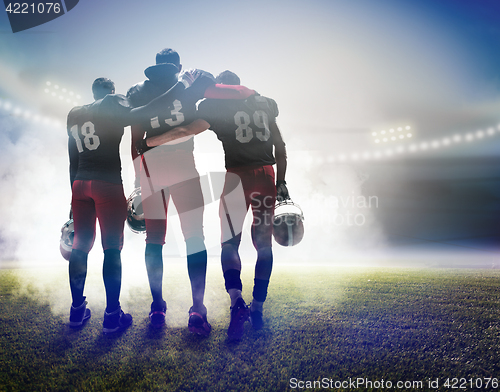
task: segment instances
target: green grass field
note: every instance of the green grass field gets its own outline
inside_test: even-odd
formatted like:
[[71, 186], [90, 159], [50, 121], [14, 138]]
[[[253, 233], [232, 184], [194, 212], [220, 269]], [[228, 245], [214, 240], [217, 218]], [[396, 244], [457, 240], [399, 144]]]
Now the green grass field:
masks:
[[[72, 330], [67, 324], [70, 299], [65, 267], [49, 269], [0, 270], [0, 391], [192, 391], [395, 390], [499, 390], [496, 379], [500, 379], [500, 270], [380, 268], [352, 268], [329, 266], [275, 265], [265, 310], [266, 327], [256, 333], [248, 323], [243, 341], [236, 343], [226, 340], [226, 330], [229, 318], [229, 299], [223, 288], [222, 276], [217, 260], [210, 260], [206, 301], [213, 330], [210, 337], [202, 338], [190, 334], [187, 329], [187, 310], [189, 306], [189, 286], [183, 262], [166, 267], [165, 296], [169, 305], [166, 329], [151, 330], [147, 319], [150, 297], [146, 280], [139, 276], [139, 283], [130, 286], [125, 282], [132, 277], [124, 274], [122, 307], [134, 316], [134, 325], [124, 333], [114, 336], [103, 336], [101, 330], [104, 296], [98, 264], [90, 266], [87, 294], [93, 318], [80, 330]], [[253, 267], [245, 264], [243, 274], [245, 300], [250, 300]]]

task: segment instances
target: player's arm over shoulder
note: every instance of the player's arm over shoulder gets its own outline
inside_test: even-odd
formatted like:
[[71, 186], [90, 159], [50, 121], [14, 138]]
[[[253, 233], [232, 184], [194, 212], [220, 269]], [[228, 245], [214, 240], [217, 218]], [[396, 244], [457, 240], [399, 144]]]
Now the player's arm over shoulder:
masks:
[[111, 122], [118, 125], [124, 126], [128, 125], [129, 121], [128, 118], [131, 107], [129, 100], [123, 95], [119, 94], [109, 94], [104, 97], [99, 103], [98, 113], [103, 120]]
[[206, 121], [202, 119], [198, 119], [186, 125], [180, 126], [156, 136], [150, 137], [146, 139], [147, 147], [155, 147], [164, 144], [168, 143], [175, 144], [180, 142], [185, 141], [193, 136], [198, 134], [204, 131], [209, 128], [210, 124]]

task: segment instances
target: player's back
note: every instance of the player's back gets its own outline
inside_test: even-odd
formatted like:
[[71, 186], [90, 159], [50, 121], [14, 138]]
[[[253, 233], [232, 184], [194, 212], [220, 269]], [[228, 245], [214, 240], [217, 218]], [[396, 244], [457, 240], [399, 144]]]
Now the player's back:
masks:
[[[204, 88], [190, 88], [180, 92], [172, 101], [159, 112], [155, 109], [149, 114], [148, 119], [138, 124], [146, 133], [147, 137], [151, 137], [161, 134], [174, 128], [192, 122], [196, 117], [196, 103], [203, 98], [204, 92]], [[172, 85], [167, 85], [159, 86], [147, 80], [132, 87], [127, 94], [133, 106], [135, 107], [144, 105], [168, 90]], [[188, 141], [169, 146], [162, 146], [157, 150], [165, 151], [182, 149], [192, 151], [194, 147], [193, 139], [189, 139]]]
[[226, 168], [243, 166], [264, 165], [271, 165], [275, 163], [273, 152], [273, 141], [269, 125], [278, 116], [278, 110], [276, 102], [269, 98], [258, 95], [253, 95], [245, 100], [223, 100], [207, 99], [200, 103], [198, 110], [198, 117], [206, 120], [210, 125], [210, 129], [214, 131], [223, 144], [225, 155]]
[[123, 119], [130, 109], [129, 103], [125, 97], [120, 95], [107, 95], [106, 97], [93, 103], [72, 109], [68, 115], [68, 127], [70, 158], [78, 157], [78, 169], [75, 179], [84, 180], [100, 180], [115, 183], [121, 183], [121, 165], [119, 153], [119, 146], [124, 132]]

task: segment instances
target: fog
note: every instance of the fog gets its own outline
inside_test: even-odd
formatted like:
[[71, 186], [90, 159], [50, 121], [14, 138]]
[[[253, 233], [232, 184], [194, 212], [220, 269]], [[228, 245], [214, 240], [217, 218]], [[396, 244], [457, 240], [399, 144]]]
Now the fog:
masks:
[[[280, 111], [278, 122], [288, 147], [287, 181], [292, 199], [304, 210], [305, 237], [294, 249], [275, 246], [276, 262], [325, 262], [349, 264], [361, 258], [369, 265], [379, 265], [382, 256], [366, 257], [392, 252], [391, 234], [384, 216], [391, 213], [388, 197], [379, 180], [379, 161], [393, 162], [394, 169], [409, 158], [404, 154], [383, 155], [388, 148], [375, 145], [370, 134], [383, 128], [411, 125], [415, 143], [426, 143], [490, 127], [497, 133], [498, 77], [498, 30], [495, 20], [481, 7], [460, 8], [447, 1], [438, 7], [427, 1], [411, 4], [392, 1], [370, 2], [294, 2], [286, 7], [277, 2], [228, 6], [223, 0], [216, 8], [197, 1], [195, 7], [180, 4], [178, 12], [187, 12], [190, 17], [162, 25], [159, 9], [152, 15], [149, 7], [130, 2], [124, 4], [112, 1], [98, 7], [103, 12], [95, 14], [97, 5], [84, 1], [65, 16], [24, 33], [10, 34], [2, 14], [0, 114], [1, 132], [0, 178], [3, 223], [0, 229], [1, 266], [65, 265], [59, 251], [60, 228], [68, 218], [70, 197], [65, 119], [69, 108], [43, 94], [43, 84], [49, 79], [80, 92], [83, 104], [91, 101], [90, 86], [95, 77], [107, 76], [116, 81], [118, 93], [125, 93], [128, 87], [144, 78], [143, 70], [154, 62], [154, 53], [168, 45], [178, 50], [185, 68], [200, 67], [215, 74], [229, 68], [240, 75], [242, 83], [277, 101]], [[196, 136], [195, 154], [200, 174], [224, 170], [222, 148], [213, 134]], [[499, 139], [496, 133], [487, 140], [447, 147], [448, 154], [464, 157], [496, 154]], [[218, 203], [211, 203], [205, 210], [205, 234], [210, 256], [216, 259], [219, 249]], [[144, 237], [125, 228], [124, 262], [143, 270]], [[164, 256], [182, 259], [184, 250], [178, 219], [172, 212]], [[134, 176], [130, 160], [129, 133], [127, 129], [122, 144], [122, 160], [125, 194], [132, 193]], [[271, 16], [252, 33], [241, 30], [233, 15], [246, 14], [250, 20], [260, 21], [263, 6]], [[116, 28], [135, 17], [140, 25], [135, 32], [103, 27], [106, 13], [112, 13]], [[248, 221], [242, 247], [246, 262], [253, 262], [254, 252], [250, 244]], [[208, 27], [202, 22], [217, 13], [228, 22]], [[98, 237], [90, 259], [101, 260], [102, 251]], [[383, 159], [362, 161], [352, 158], [365, 154], [373, 158], [377, 152]], [[404, 142], [398, 145], [408, 153], [411, 144]], [[396, 179], [389, 163], [387, 177]], [[403, 173], [405, 181], [415, 174]], [[433, 156], [442, 162], [436, 149]]]

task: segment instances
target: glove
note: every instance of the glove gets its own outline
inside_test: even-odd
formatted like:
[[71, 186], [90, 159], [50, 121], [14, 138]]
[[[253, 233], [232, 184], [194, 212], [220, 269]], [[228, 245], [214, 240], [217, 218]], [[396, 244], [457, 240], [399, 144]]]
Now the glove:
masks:
[[277, 194], [277, 198], [278, 202], [281, 202], [285, 200], [289, 200], [290, 198], [289, 193], [287, 188], [286, 183], [283, 179], [282, 181], [277, 181], [276, 186]]
[[148, 146], [147, 147], [146, 139], [142, 139], [138, 141], [137, 141], [135, 145], [136, 150], [139, 155], [141, 155], [145, 153], [147, 151], [153, 148]]
[[190, 87], [197, 82], [197, 84], [201, 84], [206, 85], [215, 84], [215, 79], [212, 74], [202, 70], [198, 69], [190, 69], [182, 72], [179, 76], [179, 81], [183, 83], [186, 89]]

